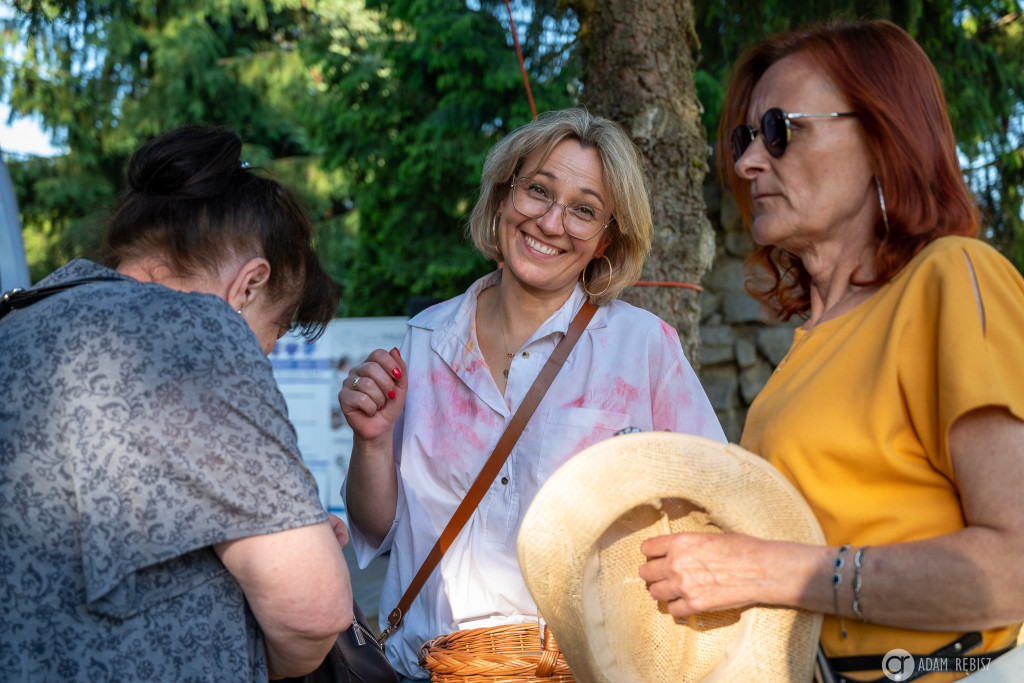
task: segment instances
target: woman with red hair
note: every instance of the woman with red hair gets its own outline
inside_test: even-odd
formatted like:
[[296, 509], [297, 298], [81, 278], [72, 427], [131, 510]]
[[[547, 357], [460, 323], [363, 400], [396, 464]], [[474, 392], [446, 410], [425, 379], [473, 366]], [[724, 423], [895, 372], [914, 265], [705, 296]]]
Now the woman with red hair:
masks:
[[983, 668], [1016, 642], [1024, 611], [1024, 408], [1024, 280], [1008, 261], [979, 239], [978, 213], [958, 167], [955, 142], [937, 74], [924, 52], [905, 31], [886, 21], [821, 25], [769, 39], [744, 52], [731, 78], [719, 134], [724, 173], [759, 247], [749, 263], [757, 276], [749, 289], [777, 319], [801, 319], [790, 350], [749, 410], [741, 445], [774, 463], [802, 493], [820, 522], [829, 546], [798, 546], [738, 535], [681, 534], [650, 539], [642, 548], [649, 561], [640, 569], [654, 599], [665, 600], [674, 616], [759, 604], [794, 606], [823, 613], [822, 649], [837, 680], [910, 680], [936, 668], [924, 680], [937, 683]]

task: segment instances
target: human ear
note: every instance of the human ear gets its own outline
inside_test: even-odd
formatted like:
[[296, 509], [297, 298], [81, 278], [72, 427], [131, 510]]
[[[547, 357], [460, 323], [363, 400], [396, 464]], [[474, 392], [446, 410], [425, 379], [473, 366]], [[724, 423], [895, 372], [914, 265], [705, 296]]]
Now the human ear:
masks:
[[240, 311], [255, 300], [258, 296], [266, 291], [271, 271], [269, 262], [264, 257], [253, 257], [242, 264], [231, 281], [229, 286], [227, 300], [233, 308]]

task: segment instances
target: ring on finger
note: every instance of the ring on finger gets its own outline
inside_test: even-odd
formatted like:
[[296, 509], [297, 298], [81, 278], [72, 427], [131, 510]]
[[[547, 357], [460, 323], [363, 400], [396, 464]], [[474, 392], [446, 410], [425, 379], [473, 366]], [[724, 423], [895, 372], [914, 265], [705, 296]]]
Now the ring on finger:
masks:
[[352, 389], [355, 390], [357, 389], [358, 383], [360, 379], [360, 377], [358, 376], [354, 378], [352, 385]]

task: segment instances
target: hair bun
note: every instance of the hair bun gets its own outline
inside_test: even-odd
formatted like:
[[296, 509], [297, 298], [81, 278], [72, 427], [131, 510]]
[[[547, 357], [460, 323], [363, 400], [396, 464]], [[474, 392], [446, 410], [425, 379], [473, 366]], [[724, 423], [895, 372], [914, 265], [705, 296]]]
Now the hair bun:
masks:
[[185, 126], [168, 135], [160, 136], [141, 147], [132, 157], [128, 165], [127, 180], [129, 187], [134, 191], [153, 196], [171, 196], [190, 199], [207, 199], [223, 193], [232, 176], [240, 170], [241, 139], [233, 132], [227, 129], [203, 126]]

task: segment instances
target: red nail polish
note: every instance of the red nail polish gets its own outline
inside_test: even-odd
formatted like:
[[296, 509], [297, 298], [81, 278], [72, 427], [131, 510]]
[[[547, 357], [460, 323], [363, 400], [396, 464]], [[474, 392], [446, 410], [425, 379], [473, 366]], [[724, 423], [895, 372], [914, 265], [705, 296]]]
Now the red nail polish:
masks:
[[396, 399], [396, 393], [393, 389], [388, 392], [388, 398], [392, 400]]
[[399, 368], [398, 369], [397, 367], [392, 369], [392, 374], [397, 378], [401, 378], [402, 374]]

